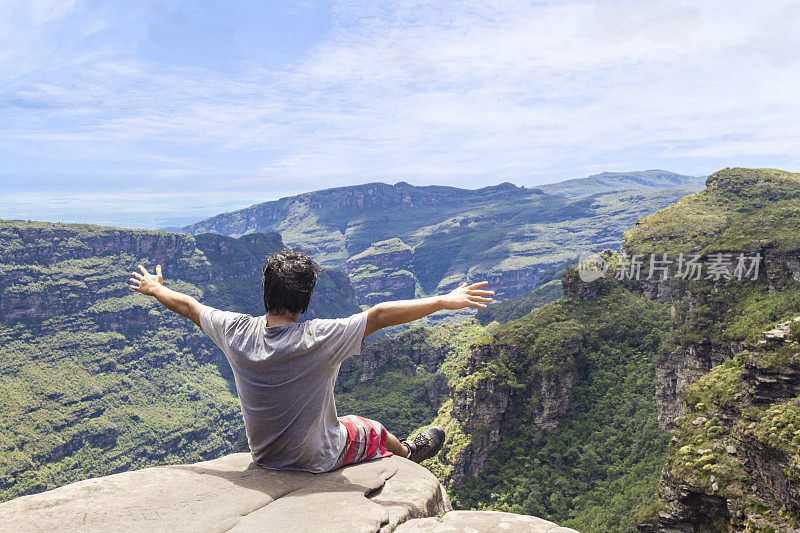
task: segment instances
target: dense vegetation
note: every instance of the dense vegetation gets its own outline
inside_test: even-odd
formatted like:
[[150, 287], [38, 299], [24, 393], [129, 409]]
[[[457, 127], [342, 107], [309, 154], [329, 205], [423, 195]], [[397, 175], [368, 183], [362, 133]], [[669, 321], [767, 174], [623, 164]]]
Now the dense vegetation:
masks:
[[544, 283], [525, 295], [505, 300], [494, 304], [486, 308], [478, 310], [474, 317], [482, 324], [488, 324], [495, 321], [502, 324], [522, 317], [537, 308], [562, 298], [561, 279], [554, 279]]
[[748, 169], [734, 168], [718, 172], [709, 177], [707, 189], [686, 197], [667, 208], [647, 216], [625, 234], [625, 247], [633, 253], [649, 253], [653, 251], [688, 252], [706, 254], [719, 251], [794, 250], [800, 249], [800, 175], [774, 169]]
[[[501, 327], [487, 342], [512, 347], [520, 356], [489, 361], [507, 367], [493, 372], [514, 381], [509, 409], [502, 423], [502, 438], [477, 477], [465, 480], [453, 479], [452, 468], [467, 456], [466, 450], [482, 431], [466, 431], [445, 404], [436, 421], [451, 429], [445, 453], [428, 465], [448, 483], [451, 494], [460, 506], [532, 514], [586, 531], [632, 531], [634, 510], [656, 499], [656, 484], [666, 450], [667, 438], [657, 427], [654, 391], [654, 365], [668, 321], [665, 307], [612, 284], [602, 296], [585, 300], [561, 299]], [[573, 371], [582, 376], [569, 395], [569, 404], [556, 429], [543, 432], [531, 419], [542, 406], [530, 387], [538, 376]], [[451, 389], [465, 391], [483, 367], [476, 372], [463, 372], [451, 382]]]
[[[448, 430], [444, 451], [427, 465], [446, 485], [457, 506], [534, 514], [583, 531], [632, 531], [636, 522], [654, 524], [668, 516], [678, 525], [686, 503], [657, 497], [656, 484], [663, 465], [667, 485], [720, 502], [725, 512], [697, 520], [708, 528], [779, 530], [800, 525], [800, 509], [747, 462], [742, 448], [792, 495], [800, 493], [797, 458], [800, 454], [800, 322], [786, 322], [779, 337], [764, 338], [763, 331], [800, 315], [800, 175], [771, 170], [728, 169], [709, 177], [709, 188], [643, 219], [625, 235], [625, 252], [760, 252], [766, 258], [760, 279], [616, 281], [608, 277], [582, 285], [573, 270], [566, 271], [564, 290], [551, 280], [558, 268], [540, 269], [535, 290], [477, 313], [476, 320], [404, 331], [390, 341], [375, 341], [342, 367], [336, 392], [339, 413], [357, 413], [381, 421], [400, 438], [435, 421]], [[147, 465], [207, 458], [229, 451], [242, 428], [226, 362], [200, 331], [141, 296], [128, 294], [123, 284], [131, 264], [159, 261], [176, 277], [175, 286], [214, 305], [247, 311], [260, 303], [250, 290], [256, 257], [281, 243], [279, 236], [254, 234], [238, 239], [213, 235], [187, 236], [80, 226], [4, 223], [0, 227], [0, 397], [4, 398], [0, 439], [0, 499], [41, 490], [81, 478]], [[498, 209], [484, 210], [434, 223], [413, 210], [397, 221], [405, 230], [389, 227], [380, 183], [374, 189], [344, 188], [303, 195], [304, 209], [318, 211], [303, 228], [312, 237], [339, 225], [324, 244], [334, 256], [341, 239], [365, 253], [350, 258], [361, 279], [381, 279], [402, 271], [413, 277], [416, 294], [444, 286], [471, 253], [488, 274], [531, 266], [514, 255], [497, 262], [499, 250], [520, 250], [546, 265], [572, 258], [574, 246], [614, 247], [616, 226], [632, 213], [613, 213], [638, 204], [637, 217], [673, 193], [607, 193], [578, 199], [543, 195], [505, 185], [483, 190]], [[671, 434], [657, 429], [656, 366], [703, 353], [717, 366], [685, 391], [685, 411]], [[336, 299], [335, 293], [355, 294], [342, 273], [328, 270], [315, 295], [316, 316], [341, 315], [356, 309], [352, 298]], [[437, 200], [428, 206], [419, 189], [401, 183], [394, 187], [438, 218], [448, 211], [453, 190], [433, 187]], [[540, 212], [525, 215], [514, 198], [525, 193]], [[296, 200], [285, 199], [267, 207], [289, 216]], [[530, 240], [523, 249], [508, 244], [523, 236]], [[483, 238], [504, 244], [490, 250]], [[597, 216], [612, 221], [600, 229]], [[341, 218], [343, 207], [354, 215]]]

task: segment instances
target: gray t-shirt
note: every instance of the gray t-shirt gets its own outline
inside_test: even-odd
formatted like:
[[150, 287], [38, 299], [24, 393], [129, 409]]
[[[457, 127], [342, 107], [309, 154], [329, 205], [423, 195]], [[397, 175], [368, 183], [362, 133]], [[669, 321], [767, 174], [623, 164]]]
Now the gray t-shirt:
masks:
[[366, 311], [341, 319], [313, 319], [306, 322], [266, 327], [266, 316], [255, 317], [245, 314], [223, 311], [204, 305], [200, 313], [200, 326], [225, 354], [232, 368], [242, 409], [247, 437], [254, 461], [265, 468], [325, 472], [341, 466], [338, 461], [347, 443], [346, 429], [338, 422], [333, 391], [341, 362], [349, 355], [359, 355], [367, 320]]

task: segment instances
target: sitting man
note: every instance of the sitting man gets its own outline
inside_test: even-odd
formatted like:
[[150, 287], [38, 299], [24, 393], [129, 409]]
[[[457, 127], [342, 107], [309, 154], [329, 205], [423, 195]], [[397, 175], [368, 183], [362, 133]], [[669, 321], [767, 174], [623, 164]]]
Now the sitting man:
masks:
[[376, 421], [353, 415], [337, 418], [333, 390], [341, 363], [348, 356], [360, 354], [363, 338], [380, 329], [413, 321], [443, 309], [484, 308], [494, 292], [480, 289], [489, 282], [463, 284], [448, 294], [412, 300], [382, 302], [367, 310], [342, 319], [315, 319], [300, 323], [297, 318], [307, 309], [320, 269], [305, 253], [285, 248], [271, 255], [263, 266], [263, 292], [266, 315], [258, 317], [220, 310], [199, 303], [196, 299], [165, 287], [160, 264], [153, 275], [140, 265], [141, 273], [133, 272], [129, 288], [155, 298], [167, 308], [189, 319], [201, 328], [225, 354], [233, 371], [242, 409], [248, 443], [255, 463], [270, 469], [327, 472], [349, 464], [397, 454], [418, 463], [436, 454], [444, 442], [444, 431], [439, 427], [432, 427], [412, 440], [400, 441]]

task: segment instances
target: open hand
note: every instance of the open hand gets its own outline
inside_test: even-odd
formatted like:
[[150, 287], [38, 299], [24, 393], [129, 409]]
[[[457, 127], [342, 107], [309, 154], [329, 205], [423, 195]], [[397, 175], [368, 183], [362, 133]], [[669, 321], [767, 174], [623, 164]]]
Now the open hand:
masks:
[[493, 301], [494, 291], [488, 290], [477, 290], [480, 288], [488, 285], [489, 281], [480, 281], [469, 285], [465, 282], [455, 289], [443, 297], [445, 308], [453, 310], [460, 309], [466, 307], [486, 308], [488, 303]]
[[154, 295], [159, 285], [163, 286], [163, 278], [161, 265], [156, 265], [156, 274], [150, 274], [141, 264], [137, 267], [141, 270], [141, 274], [136, 272], [131, 273], [132, 277], [129, 280], [131, 284], [129, 288], [147, 295]]

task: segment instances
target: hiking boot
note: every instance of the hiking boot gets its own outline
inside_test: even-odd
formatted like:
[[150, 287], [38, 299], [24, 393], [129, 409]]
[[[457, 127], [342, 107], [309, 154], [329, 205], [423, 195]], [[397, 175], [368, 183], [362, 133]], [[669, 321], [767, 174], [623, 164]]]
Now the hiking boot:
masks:
[[438, 426], [434, 426], [426, 430], [426, 431], [410, 440], [401, 441], [401, 443], [406, 445], [410, 451], [408, 458], [412, 461], [419, 463], [436, 455], [444, 443], [445, 435], [444, 429]]

